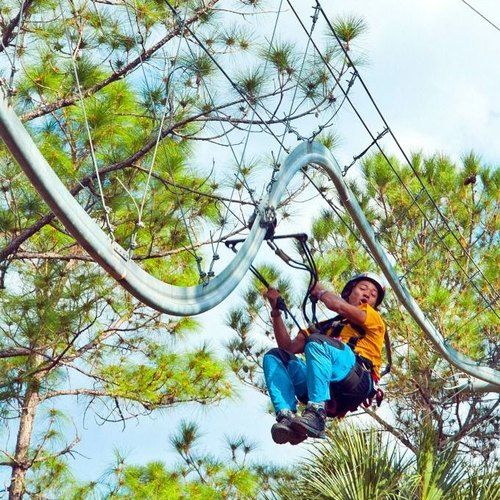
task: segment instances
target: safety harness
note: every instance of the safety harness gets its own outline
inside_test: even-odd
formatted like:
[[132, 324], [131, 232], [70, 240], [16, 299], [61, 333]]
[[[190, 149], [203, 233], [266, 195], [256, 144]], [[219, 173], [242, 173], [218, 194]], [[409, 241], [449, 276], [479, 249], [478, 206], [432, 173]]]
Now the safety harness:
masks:
[[[367, 407], [371, 406], [375, 398], [377, 406], [381, 405], [384, 395], [383, 390], [377, 386], [378, 378], [373, 370], [373, 365], [372, 361], [358, 354], [355, 349], [359, 340], [367, 334], [362, 326], [352, 323], [339, 315], [331, 319], [316, 323], [313, 328], [308, 331], [315, 331], [307, 337], [307, 341], [315, 341], [331, 343], [335, 342], [334, 347], [339, 348], [338, 342], [352, 349], [356, 357], [356, 361], [352, 369], [342, 381], [330, 384], [330, 400], [325, 404], [326, 415], [332, 418], [343, 418], [348, 411], [356, 411], [360, 405]], [[348, 325], [359, 334], [351, 336], [345, 345], [340, 340], [342, 329]], [[391, 358], [390, 341], [387, 331], [384, 338], [389, 362], [382, 374], [386, 374], [390, 370]]]

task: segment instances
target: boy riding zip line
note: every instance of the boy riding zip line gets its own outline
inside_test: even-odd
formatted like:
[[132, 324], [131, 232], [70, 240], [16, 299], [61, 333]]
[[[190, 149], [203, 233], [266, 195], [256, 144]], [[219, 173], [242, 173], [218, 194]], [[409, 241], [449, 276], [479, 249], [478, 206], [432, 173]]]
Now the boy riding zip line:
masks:
[[[356, 276], [347, 283], [339, 296], [327, 290], [319, 283], [311, 290], [311, 296], [339, 315], [334, 318], [318, 324], [316, 328], [302, 330], [292, 339], [283, 322], [278, 304], [280, 292], [270, 287], [265, 295], [269, 301], [274, 332], [278, 347], [267, 352], [263, 361], [264, 374], [269, 394], [275, 410], [277, 422], [271, 429], [272, 439], [279, 444], [289, 443], [298, 444], [308, 437], [324, 437], [326, 416], [344, 416], [347, 411], [353, 411], [361, 404], [374, 396], [374, 384], [380, 377], [381, 353], [384, 342], [385, 325], [377, 308], [385, 296], [385, 287], [380, 277], [373, 273], [364, 273]], [[296, 415], [298, 401], [307, 405], [301, 417]], [[294, 355], [305, 353], [305, 362]]]

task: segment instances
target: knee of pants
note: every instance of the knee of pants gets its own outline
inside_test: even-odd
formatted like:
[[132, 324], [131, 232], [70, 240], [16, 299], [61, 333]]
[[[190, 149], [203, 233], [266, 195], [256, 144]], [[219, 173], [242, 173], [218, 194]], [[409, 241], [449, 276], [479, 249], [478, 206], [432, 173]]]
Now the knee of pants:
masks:
[[289, 352], [283, 349], [279, 348], [273, 348], [265, 354], [263, 359], [263, 363], [267, 363], [273, 358], [277, 358], [286, 368], [290, 361], [296, 357]]
[[306, 356], [306, 359], [312, 356], [314, 357], [321, 356], [325, 356], [325, 346], [323, 343], [317, 342], [307, 342], [304, 349], [304, 352]]

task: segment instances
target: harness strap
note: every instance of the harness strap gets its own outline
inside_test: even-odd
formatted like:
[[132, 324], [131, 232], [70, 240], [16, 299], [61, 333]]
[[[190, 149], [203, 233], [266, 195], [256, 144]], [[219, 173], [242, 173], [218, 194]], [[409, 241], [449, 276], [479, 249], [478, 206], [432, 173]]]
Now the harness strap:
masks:
[[360, 336], [354, 336], [350, 338], [348, 344], [353, 350], [358, 340], [366, 335], [365, 329], [361, 326], [348, 321], [343, 317], [338, 315], [333, 318], [319, 322], [314, 324], [314, 329], [318, 331], [322, 334], [331, 337], [340, 337], [342, 329], [349, 324]]
[[333, 347], [340, 350], [344, 350], [346, 346], [342, 341], [336, 338], [333, 338], [320, 333], [312, 333], [307, 337], [306, 342], [310, 342], [327, 343]]
[[[361, 404], [367, 407], [371, 406], [372, 401], [374, 397], [379, 407], [384, 395], [382, 390], [377, 387], [373, 378], [373, 365], [372, 361], [356, 353], [356, 361], [353, 367], [344, 379], [338, 382], [330, 384], [330, 398], [325, 405], [325, 411], [330, 418], [342, 418], [350, 411], [356, 411]], [[312, 342], [327, 343], [335, 348], [343, 350], [347, 347], [340, 339], [330, 336], [324, 333], [318, 333], [317, 328], [314, 327], [302, 332], [306, 337], [306, 342]], [[325, 332], [325, 326], [333, 331], [334, 327], [329, 320], [321, 325]]]
[[371, 366], [371, 362], [360, 356], [357, 356], [356, 362], [351, 370], [344, 379], [336, 383], [330, 385], [332, 390], [337, 394], [357, 396], [363, 396], [363, 400], [371, 395], [367, 393], [371, 382], [371, 369], [366, 364], [367, 360]]
[[360, 326], [353, 323], [349, 323], [350, 325], [358, 334], [357, 336], [351, 336], [348, 341], [347, 343], [351, 348], [354, 352], [357, 345], [358, 341], [366, 336], [366, 332], [363, 327]]
[[337, 383], [331, 384], [332, 388], [336, 391], [343, 393], [353, 393], [357, 392], [356, 390], [360, 384], [363, 373], [363, 368], [360, 364], [356, 362], [353, 367], [345, 378]]
[[381, 371], [380, 377], [384, 376], [385, 375], [391, 371], [392, 363], [392, 350], [390, 338], [388, 331], [388, 329], [386, 329], [384, 337], [384, 341], [387, 359], [387, 364], [385, 368]]
[[312, 329], [321, 334], [330, 337], [340, 337], [340, 333], [342, 329], [345, 325], [340, 322], [340, 316], [336, 316], [336, 317], [325, 320], [314, 324]]

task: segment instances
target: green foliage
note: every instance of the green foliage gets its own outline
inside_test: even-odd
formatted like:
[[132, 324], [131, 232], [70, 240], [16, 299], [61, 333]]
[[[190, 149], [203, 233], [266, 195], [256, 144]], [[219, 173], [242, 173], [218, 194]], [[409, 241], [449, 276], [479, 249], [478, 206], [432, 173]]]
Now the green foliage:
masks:
[[460, 483], [466, 474], [466, 470], [461, 462], [454, 460], [457, 454], [456, 448], [451, 448], [443, 452], [437, 453], [438, 447], [437, 438], [437, 434], [430, 429], [423, 428], [416, 459], [416, 485], [417, 493], [419, 498], [430, 498], [438, 500], [442, 498], [457, 497], [452, 492]]
[[348, 46], [353, 39], [357, 38], [361, 35], [367, 31], [367, 26], [365, 20], [361, 18], [350, 15], [345, 17], [334, 20], [332, 24], [334, 31], [340, 39]]
[[76, 485], [76, 481], [70, 469], [66, 460], [57, 458], [42, 452], [38, 457], [40, 460], [35, 463], [32, 469], [32, 473], [29, 478], [27, 489], [33, 497], [46, 495], [50, 491], [54, 491], [54, 485], [58, 485], [56, 489], [58, 495], [70, 498], [71, 492]]
[[339, 424], [330, 431], [325, 442], [314, 446], [310, 457], [306, 458], [297, 468], [297, 475], [294, 481], [282, 484], [278, 491], [278, 497], [282, 499], [305, 498], [357, 499], [366, 500], [375, 498], [386, 499], [404, 498], [405, 486], [408, 463], [401, 455], [390, 441], [374, 429], [364, 431], [351, 425]]
[[327, 148], [333, 151], [334, 150], [338, 147], [340, 143], [340, 136], [332, 132], [327, 132], [329, 133], [324, 133], [318, 136], [316, 140], [322, 144]]
[[289, 42], [280, 41], [276, 41], [262, 52], [263, 57], [278, 71], [278, 74], [290, 77], [294, 74], [297, 69], [297, 62], [295, 54], [295, 48], [293, 44]]
[[[199, 269], [196, 260], [202, 257], [186, 250], [194, 243], [187, 232], [195, 229], [203, 246], [221, 224], [229, 232], [242, 231], [244, 222], [215, 204], [212, 196], [221, 196], [209, 187], [205, 174], [179, 175], [175, 149], [181, 151], [183, 172], [191, 139], [217, 142], [221, 132], [209, 123], [218, 120], [228, 121], [237, 135], [248, 119], [248, 102], [257, 103], [273, 111], [267, 121], [276, 123], [295, 92], [294, 86], [285, 84], [295, 79], [299, 63], [303, 58], [299, 48], [286, 39], [274, 41], [268, 49], [256, 43], [255, 36], [240, 19], [251, 20], [263, 9], [258, 1], [239, 1], [237, 9], [211, 8], [189, 1], [174, 4], [176, 15], [165, 2], [145, 0], [131, 4], [109, 4], [40, 2], [19, 20], [15, 20], [16, 4], [9, 0], [3, 8], [7, 25], [10, 18], [23, 24], [16, 48], [20, 69], [14, 73], [15, 98], [13, 104], [23, 117], [42, 152], [66, 184], [95, 218], [113, 232], [114, 240], [142, 260], [148, 260], [145, 268], [159, 278], [183, 286], [206, 281], [211, 262]], [[303, 75], [299, 84], [304, 97], [293, 113], [301, 117], [330, 111], [335, 100], [333, 93], [345, 68], [334, 74], [318, 63], [317, 56], [305, 56]], [[333, 44], [325, 49], [329, 63], [334, 65], [339, 48]], [[26, 208], [33, 213], [33, 222], [43, 214], [43, 207], [30, 202]], [[239, 176], [238, 200], [242, 205], [247, 186]], [[0, 218], [5, 228], [13, 225], [7, 210]], [[233, 75], [234, 85], [222, 78], [218, 67]], [[246, 60], [238, 64], [233, 56], [241, 57], [244, 52]], [[9, 44], [4, 52], [12, 56]], [[195, 40], [206, 41], [203, 48]], [[268, 126], [261, 122], [262, 131]]]
[[482, 468], [481, 474], [478, 474], [472, 469], [464, 482], [466, 482], [466, 486], [462, 491], [460, 500], [466, 500], [469, 498], [473, 498], [479, 500], [486, 500], [491, 499], [498, 500], [500, 497], [500, 487], [498, 473], [498, 469], [497, 464], [493, 463]]
[[370, 500], [374, 498], [387, 500], [392, 499], [455, 499], [486, 498], [485, 494], [493, 494], [493, 498], [498, 498], [499, 479], [489, 466], [467, 462], [457, 452], [457, 448], [450, 448], [443, 453], [439, 451], [436, 429], [425, 427], [419, 431], [420, 446], [412, 456], [401, 454], [397, 445], [390, 435], [375, 429], [360, 429], [351, 424], [342, 423], [337, 425], [328, 433], [325, 441], [314, 445], [311, 455], [298, 464], [296, 477], [291, 481], [281, 482], [276, 490], [276, 496], [282, 500], [299, 498], [344, 499]]
[[256, 96], [260, 93], [267, 78], [261, 68], [253, 68], [255, 69], [250, 69], [245, 72], [237, 76], [237, 83], [240, 89], [247, 95], [249, 99], [255, 100]]
[[[244, 163], [237, 177], [227, 172], [215, 179], [208, 158], [205, 173], [187, 169], [195, 140], [220, 142], [222, 132], [211, 125], [220, 120], [229, 125], [222, 135], [235, 132], [238, 142], [249, 118], [249, 99], [271, 112], [264, 118], [252, 118], [262, 131], [288, 113], [290, 121], [313, 115], [323, 124], [339, 106], [337, 83], [350, 69], [336, 43], [325, 47], [324, 60], [302, 54], [297, 46], [283, 38], [263, 50], [246, 30], [223, 18], [223, 9], [211, 9], [190, 0], [175, 3], [189, 28], [160, 0], [114, 3], [37, 1], [20, 17], [17, 2], [5, 0], [0, 8], [4, 25], [20, 23], [0, 51], [3, 75], [10, 73], [10, 61], [16, 60], [13, 103], [45, 156], [85, 208], [149, 272], [173, 284], [190, 285], [207, 280], [212, 267], [204, 247], [213, 244], [215, 229], [234, 235], [244, 229], [253, 206], [246, 198], [246, 181], [263, 162]], [[40, 427], [37, 410], [64, 395], [85, 395], [92, 404], [108, 405], [110, 418], [119, 420], [183, 401], [214, 402], [231, 392], [222, 366], [205, 347], [174, 355], [166, 337], [191, 334], [196, 325], [192, 320], [174, 321], [141, 307], [93, 265], [51, 215], [0, 145], [0, 247], [5, 250], [1, 272], [0, 348], [2, 352], [0, 403], [1, 423], [17, 422], [29, 403], [38, 433], [27, 437], [25, 450], [17, 455], [19, 474], [33, 474], [33, 492], [72, 481], [65, 465], [66, 443], [44, 449], [59, 436], [52, 425]], [[412, 156], [412, 169], [394, 160], [395, 173], [380, 155], [365, 160], [362, 182], [349, 181], [362, 208], [428, 315], [456, 349], [494, 366], [498, 359], [496, 340], [498, 319], [484, 303], [497, 279], [499, 170], [482, 164], [478, 156], [470, 152], [458, 167], [445, 157]], [[415, 444], [416, 430], [430, 413], [438, 423], [440, 451], [456, 442], [487, 459], [493, 454], [489, 443], [497, 431], [496, 403], [459, 395], [451, 401], [443, 387], [454, 374], [423, 342], [416, 325], [402, 315], [389, 295], [387, 321], [395, 339], [397, 364], [390, 381], [397, 424], [403, 427]], [[313, 246], [322, 278], [338, 291], [355, 270], [375, 269], [355, 234], [336, 214], [324, 212], [313, 226]], [[231, 310], [227, 322], [238, 334], [229, 344], [232, 369], [244, 382], [263, 390], [259, 360], [273, 341], [262, 295], [251, 288], [245, 292], [246, 310]], [[214, 494], [199, 481], [179, 485], [178, 477], [155, 466], [130, 471], [131, 488], [169, 488], [191, 498]], [[218, 478], [217, 488], [250, 496], [255, 484], [253, 473], [206, 459], [205, 472]], [[366, 27], [361, 20], [350, 17], [332, 23], [348, 50]], [[277, 270], [262, 268], [264, 275], [282, 291], [290, 305], [297, 302], [294, 287]], [[238, 1], [238, 15], [258, 12], [260, 1]], [[216, 62], [235, 77], [244, 97], [219, 75]], [[330, 147], [337, 143], [336, 135], [319, 128], [321, 140]], [[120, 488], [124, 469], [122, 460], [114, 471]], [[230, 197], [242, 210], [228, 211], [224, 205]], [[94, 494], [100, 488], [90, 483], [79, 494]], [[72, 385], [74, 372], [85, 380], [79, 388]], [[244, 72], [234, 61], [245, 51]], [[298, 84], [299, 105], [289, 106]], [[194, 35], [205, 41], [209, 53], [196, 44]], [[285, 205], [281, 210], [286, 219], [293, 213]], [[148, 82], [138, 78], [140, 64]], [[474, 278], [463, 279], [464, 269]], [[264, 167], [276, 168], [274, 160]], [[475, 435], [463, 437], [472, 428]]]
[[178, 462], [171, 468], [160, 462], [151, 462], [142, 466], [126, 464], [125, 458], [117, 453], [116, 462], [107, 474], [97, 481], [75, 487], [70, 498], [85, 499], [98, 492], [101, 498], [137, 498], [180, 499], [184, 498], [205, 500], [232, 498], [241, 500], [258, 498], [264, 493], [271, 491], [278, 479], [290, 478], [291, 474], [287, 469], [270, 467], [252, 463], [250, 456], [254, 447], [243, 438], [228, 439], [226, 446], [229, 452], [227, 457], [219, 457], [212, 453], [201, 453], [201, 437], [198, 425], [194, 422], [182, 421], [177, 430], [170, 438], [172, 446], [178, 455]]
[[119, 397], [139, 402], [148, 409], [180, 402], [218, 400], [228, 397], [231, 393], [231, 387], [225, 379], [225, 369], [223, 365], [215, 361], [213, 356], [205, 347], [184, 355], [178, 355], [174, 353], [166, 353], [155, 346], [157, 350], [149, 352], [147, 357], [142, 364], [130, 364], [126, 358], [119, 364], [107, 364], [98, 375], [106, 382], [106, 392], [111, 397]]
[[[491, 273], [490, 263], [498, 259], [495, 196], [488, 185], [496, 170], [480, 164], [479, 159], [473, 154], [466, 155], [463, 165], [456, 165], [443, 155], [426, 158], [416, 153], [411, 159], [413, 170], [390, 157], [390, 165], [381, 154], [365, 158], [362, 168], [364, 186], [358, 188], [358, 195], [367, 206], [379, 240], [393, 258], [413, 297], [451, 345], [468, 356], [494, 367], [498, 354], [495, 345], [499, 320], [489, 306], [496, 278]], [[434, 355], [432, 348], [423, 338], [418, 327], [397, 309], [393, 298], [389, 293], [385, 316], [396, 352], [392, 378], [389, 385], [396, 421], [414, 435], [430, 413], [439, 423], [443, 448], [457, 445], [489, 457], [491, 452], [489, 443], [497, 438], [493, 427], [483, 422], [484, 415], [490, 415], [493, 420], [498, 401], [476, 398], [463, 394], [452, 400], [444, 387], [453, 385], [453, 371], [447, 363], [439, 362], [439, 355]], [[326, 213], [312, 226], [320, 257], [319, 262], [344, 263], [333, 268], [332, 279], [344, 282], [352, 270], [370, 269], [370, 263], [362, 258], [367, 255], [333, 214], [330, 221]], [[456, 419], [451, 415], [466, 408], [467, 417], [478, 426], [473, 438], [460, 430], [466, 417]]]
[[[0, 349], [5, 355], [0, 366], [0, 402], [2, 425], [10, 426], [10, 422], [21, 417], [24, 405], [33, 405], [29, 412], [37, 419], [29, 424], [37, 429], [30, 438], [25, 457], [17, 456], [29, 472], [27, 480], [31, 490], [47, 493], [62, 483], [69, 485], [73, 481], [66, 456], [78, 442], [78, 437], [71, 441], [70, 427], [55, 405], [61, 396], [88, 397], [86, 405], [96, 411], [106, 407], [107, 420], [120, 420], [187, 401], [194, 401], [204, 404], [219, 401], [233, 393], [226, 377], [226, 368], [204, 347], [175, 354], [175, 344], [162, 339], [170, 334], [180, 337], [193, 330], [195, 324], [189, 319], [177, 321], [169, 320], [134, 303], [93, 265], [55, 260], [46, 260], [34, 265], [24, 265], [22, 282], [17, 275], [11, 291], [3, 291], [1, 300]], [[75, 373], [81, 374], [76, 384]], [[9, 281], [14, 276], [10, 270]]]
[[[228, 352], [228, 361], [231, 369], [242, 382], [255, 388], [262, 392], [266, 392], [262, 371], [262, 357], [265, 352], [274, 345], [274, 337], [268, 321], [268, 301], [264, 298], [265, 286], [255, 277], [242, 295], [245, 307], [237, 306], [230, 309], [225, 318], [225, 324], [235, 332], [235, 336], [225, 344]], [[271, 285], [279, 290], [287, 305], [291, 308], [297, 302], [291, 281], [285, 278], [277, 267], [267, 264], [258, 267], [258, 271]], [[293, 325], [292, 318], [287, 317], [285, 321], [291, 329]], [[264, 329], [265, 337], [261, 336]]]

